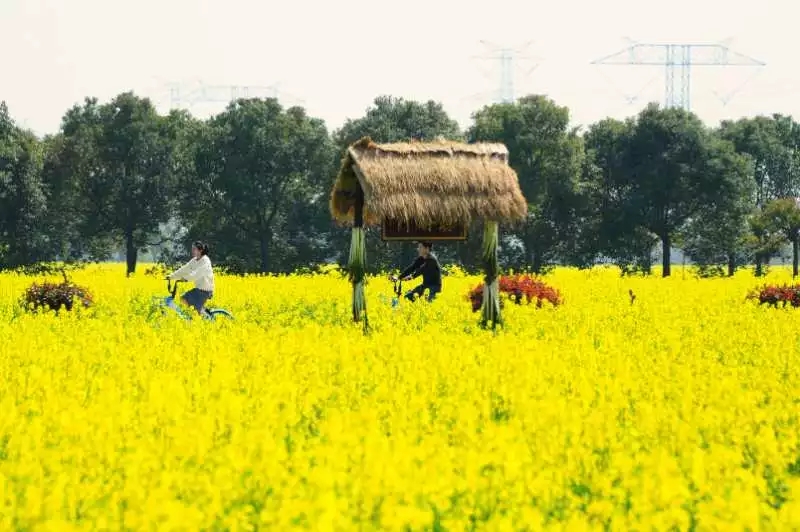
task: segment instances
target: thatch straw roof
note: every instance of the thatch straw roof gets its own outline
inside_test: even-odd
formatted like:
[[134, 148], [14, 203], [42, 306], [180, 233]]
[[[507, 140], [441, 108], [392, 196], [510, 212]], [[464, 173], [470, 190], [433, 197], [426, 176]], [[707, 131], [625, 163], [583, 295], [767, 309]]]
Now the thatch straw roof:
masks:
[[502, 223], [511, 223], [523, 220], [527, 214], [527, 203], [521, 192], [516, 174], [507, 162], [509, 150], [502, 144], [484, 143], [470, 144], [446, 141], [375, 144], [367, 136], [349, 147], [345, 154], [331, 195], [330, 206], [333, 217], [340, 223], [349, 224], [353, 222], [356, 190], [359, 185], [364, 193], [364, 225], [379, 225], [385, 218], [407, 223], [412, 221], [419, 227], [431, 227], [438, 224], [468, 223], [475, 219], [493, 220]]

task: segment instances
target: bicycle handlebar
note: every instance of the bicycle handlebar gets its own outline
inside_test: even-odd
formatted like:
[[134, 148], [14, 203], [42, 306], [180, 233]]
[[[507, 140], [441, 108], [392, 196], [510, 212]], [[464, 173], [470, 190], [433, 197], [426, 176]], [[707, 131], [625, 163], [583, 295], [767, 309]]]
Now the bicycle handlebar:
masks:
[[170, 279], [166, 279], [167, 281], [167, 287], [168, 291], [173, 298], [176, 296], [178, 285], [179, 283], [186, 282], [185, 280], [180, 279], [173, 281]]
[[394, 286], [394, 290], [395, 294], [399, 297], [401, 295], [402, 291], [402, 279], [398, 278], [396, 279], [392, 279]]

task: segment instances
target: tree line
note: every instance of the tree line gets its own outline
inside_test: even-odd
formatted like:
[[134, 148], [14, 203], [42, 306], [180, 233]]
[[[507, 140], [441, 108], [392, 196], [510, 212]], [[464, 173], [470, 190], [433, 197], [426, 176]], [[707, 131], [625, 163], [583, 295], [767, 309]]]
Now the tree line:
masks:
[[[660, 252], [664, 276], [670, 275], [671, 251], [679, 247], [705, 274], [733, 274], [740, 266], [753, 265], [757, 274], [788, 244], [792, 247], [795, 276], [800, 252], [800, 151], [800, 128], [792, 117], [776, 114], [723, 122], [712, 129], [690, 112], [649, 104], [637, 115], [624, 120], [608, 118], [584, 128], [570, 127], [569, 109], [542, 95], [529, 95], [512, 103], [487, 105], [474, 113], [470, 127], [463, 131], [437, 101], [420, 102], [387, 96], [377, 97], [361, 118], [350, 119], [334, 131], [300, 107], [283, 107], [277, 99], [239, 99], [205, 121], [179, 109], [160, 115], [150, 100], [126, 91], [105, 104], [92, 97], [66, 111], [57, 133], [40, 138], [15, 123], [5, 103], [0, 103], [0, 268], [14, 268], [51, 260], [76, 261], [104, 260], [123, 249], [129, 274], [134, 272], [142, 251], [170, 264], [185, 258], [189, 240], [210, 241], [215, 262], [234, 272], [291, 272], [329, 261], [346, 262], [349, 233], [332, 222], [327, 203], [344, 148], [365, 135], [379, 142], [444, 139], [504, 142], [530, 208], [528, 219], [518, 227], [502, 229], [502, 266], [540, 273], [557, 264], [584, 267], [600, 262], [615, 263], [626, 271], [650, 272]], [[402, 265], [413, 257], [413, 245], [383, 243], [377, 230], [368, 233], [368, 263], [373, 272]], [[465, 242], [437, 245], [440, 259], [472, 270], [478, 266], [480, 241], [472, 237]], [[480, 235], [480, 220], [470, 227], [470, 235]]]

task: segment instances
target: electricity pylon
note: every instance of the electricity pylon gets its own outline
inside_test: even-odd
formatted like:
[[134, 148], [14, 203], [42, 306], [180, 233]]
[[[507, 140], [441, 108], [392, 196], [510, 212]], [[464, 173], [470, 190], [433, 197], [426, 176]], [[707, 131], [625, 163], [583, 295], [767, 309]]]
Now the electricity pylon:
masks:
[[[591, 62], [595, 65], [632, 65], [661, 66], [665, 68], [665, 90], [664, 103], [665, 107], [679, 107], [690, 111], [691, 91], [691, 70], [692, 66], [749, 67], [763, 67], [766, 63], [733, 51], [724, 44], [656, 44], [634, 43], [629, 48]], [[723, 97], [723, 103], [727, 103], [733, 95], [743, 87], [744, 83]]]
[[[184, 82], [162, 83], [160, 93], [169, 98], [169, 108], [174, 109], [185, 109], [190, 110], [197, 105], [205, 108], [210, 104], [215, 108], [220, 104], [224, 105], [241, 98], [278, 98], [283, 106], [297, 105], [304, 106], [306, 102], [280, 90], [278, 84], [267, 87], [248, 85], [210, 85], [200, 81]], [[163, 101], [163, 97], [159, 97], [159, 101]]]
[[200, 83], [190, 85], [186, 84], [172, 83], [170, 87], [170, 104], [172, 108], [190, 106], [200, 103], [226, 103], [240, 98], [257, 97], [277, 97], [279, 91], [274, 87], [256, 87], [224, 85], [208, 85]]
[[[492, 55], [480, 56], [473, 56], [473, 59], [478, 59], [491, 60], [500, 64], [500, 74], [499, 85], [496, 93], [493, 99], [495, 103], [513, 103], [515, 100], [514, 86], [516, 63], [521, 60], [530, 59], [538, 59], [525, 54], [524, 50], [533, 43], [530, 41], [519, 47], [515, 48], [500, 46], [482, 40], [479, 42], [494, 52]], [[532, 67], [524, 73], [526, 77], [539, 66], [537, 62]]]

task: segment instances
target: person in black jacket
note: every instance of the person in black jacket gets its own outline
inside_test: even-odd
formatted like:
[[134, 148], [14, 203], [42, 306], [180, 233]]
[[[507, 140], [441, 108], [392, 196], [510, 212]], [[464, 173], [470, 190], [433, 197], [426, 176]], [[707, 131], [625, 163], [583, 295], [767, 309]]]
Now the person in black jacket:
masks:
[[[422, 283], [418, 286], [405, 294], [405, 298], [411, 301], [416, 297], [421, 297], [426, 289], [428, 290], [428, 301], [433, 301], [437, 294], [441, 292], [442, 288], [441, 268], [437, 258], [432, 252], [432, 243], [428, 242], [420, 242], [418, 245], [418, 256], [414, 262], [399, 275], [404, 281], [408, 281], [421, 275], [423, 279]], [[392, 280], [396, 281], [397, 277], [393, 275]]]

